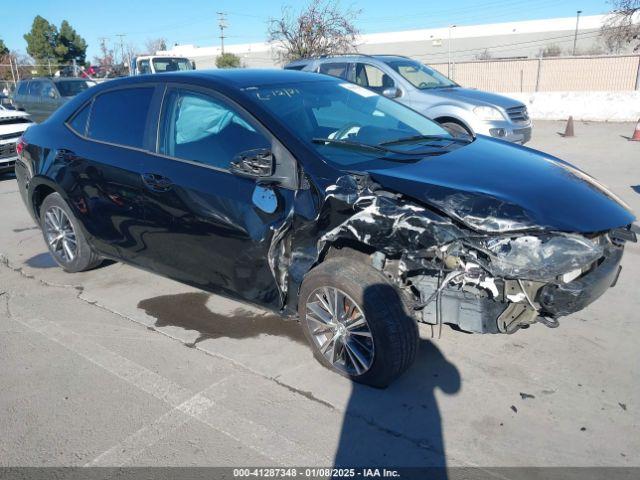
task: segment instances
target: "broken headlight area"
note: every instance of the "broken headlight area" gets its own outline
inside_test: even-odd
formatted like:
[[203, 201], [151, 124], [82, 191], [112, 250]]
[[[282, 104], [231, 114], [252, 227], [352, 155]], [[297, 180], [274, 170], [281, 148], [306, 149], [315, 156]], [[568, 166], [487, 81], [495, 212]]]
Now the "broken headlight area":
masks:
[[440, 270], [407, 277], [407, 281], [421, 299], [416, 308], [419, 320], [433, 325], [447, 323], [469, 332], [486, 333], [511, 333], [537, 322], [553, 327], [558, 327], [557, 318], [579, 311], [594, 301], [616, 282], [624, 246], [614, 243], [607, 234], [590, 237], [574, 234], [541, 234], [537, 235], [522, 235], [510, 238], [466, 239], [441, 249], [443, 255]]
[[420, 322], [441, 326], [445, 323], [463, 331], [481, 333], [511, 333], [537, 322], [553, 327], [558, 326], [557, 318], [580, 310], [595, 300], [614, 283], [619, 272], [624, 240], [636, 240], [622, 235], [586, 235], [538, 231], [508, 235], [480, 234], [459, 225], [448, 217], [388, 192], [369, 192], [363, 196], [350, 198], [356, 212], [341, 224], [324, 234], [318, 243], [319, 251], [344, 241], [363, 244], [376, 252], [370, 255], [372, 265], [386, 275], [408, 298], [414, 316]]

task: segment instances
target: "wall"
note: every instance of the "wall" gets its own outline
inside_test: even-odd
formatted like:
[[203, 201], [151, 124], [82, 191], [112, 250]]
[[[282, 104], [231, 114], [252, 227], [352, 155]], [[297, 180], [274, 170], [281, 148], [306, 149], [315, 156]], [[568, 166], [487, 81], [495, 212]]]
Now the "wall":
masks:
[[573, 116], [575, 120], [596, 121], [607, 121], [636, 122], [640, 120], [640, 91], [616, 92], [548, 92], [526, 93], [508, 93], [504, 95], [520, 100], [526, 104], [531, 118], [535, 120], [566, 120], [569, 116]]
[[557, 57], [538, 59], [478, 61], [459, 63], [450, 66], [446, 63], [431, 64], [431, 66], [446, 75], [450, 71], [452, 79], [466, 87], [496, 92], [573, 91], [630, 91], [638, 88], [640, 69], [640, 55]]

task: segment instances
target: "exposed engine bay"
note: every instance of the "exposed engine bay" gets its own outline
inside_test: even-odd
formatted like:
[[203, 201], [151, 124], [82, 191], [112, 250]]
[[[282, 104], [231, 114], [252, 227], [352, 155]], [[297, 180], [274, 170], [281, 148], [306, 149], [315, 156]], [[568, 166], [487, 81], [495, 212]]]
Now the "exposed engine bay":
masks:
[[[491, 218], [490, 212], [481, 220], [500, 227], [490, 233], [474, 230], [430, 206], [422, 205], [402, 195], [381, 188], [368, 178], [346, 175], [327, 190], [328, 198], [351, 206], [353, 214], [333, 228], [323, 233], [317, 243], [317, 255], [297, 254], [298, 260], [304, 264], [321, 259], [330, 248], [361, 246], [367, 251], [373, 267], [380, 271], [399, 289], [407, 303], [407, 308], [417, 321], [442, 328], [443, 323], [462, 331], [478, 333], [512, 333], [537, 322], [553, 328], [559, 325], [558, 318], [580, 310], [595, 300], [617, 281], [625, 241], [636, 241], [636, 235], [625, 227], [588, 235], [548, 231], [542, 228], [529, 228], [522, 223], [511, 230], [503, 218]], [[295, 271], [295, 247], [286, 266]], [[281, 285], [288, 275], [280, 275]]]

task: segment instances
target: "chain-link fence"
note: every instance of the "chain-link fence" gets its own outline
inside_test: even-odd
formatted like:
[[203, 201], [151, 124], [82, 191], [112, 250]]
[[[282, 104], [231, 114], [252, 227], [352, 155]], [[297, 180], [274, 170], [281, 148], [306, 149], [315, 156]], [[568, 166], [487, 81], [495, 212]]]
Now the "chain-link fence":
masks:
[[464, 86], [497, 92], [541, 92], [564, 91], [627, 91], [640, 90], [640, 55], [622, 55], [620, 56], [557, 57], [547, 57], [535, 59], [497, 60], [474, 61], [448, 64], [448, 63], [431, 64], [432, 67]]

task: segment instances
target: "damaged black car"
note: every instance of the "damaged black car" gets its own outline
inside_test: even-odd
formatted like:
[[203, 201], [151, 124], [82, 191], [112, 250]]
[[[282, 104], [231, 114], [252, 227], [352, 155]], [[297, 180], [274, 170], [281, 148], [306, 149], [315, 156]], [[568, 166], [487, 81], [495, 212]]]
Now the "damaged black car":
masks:
[[107, 82], [81, 93], [41, 124], [30, 127], [19, 143], [16, 173], [23, 201], [42, 231], [53, 258], [67, 272], [95, 269], [105, 258], [122, 261], [211, 292], [258, 305], [299, 321], [317, 358], [325, 366], [356, 381], [379, 387], [387, 386], [413, 363], [418, 345], [418, 322], [430, 325], [437, 336], [445, 324], [458, 331], [507, 335], [535, 324], [558, 327], [560, 318], [584, 308], [617, 282], [625, 242], [637, 241], [631, 227], [634, 217], [626, 205], [598, 181], [568, 163], [541, 152], [486, 137], [455, 138], [433, 122], [409, 108], [356, 85], [331, 78], [296, 71], [239, 70], [230, 71], [171, 73], [160, 76], [140, 76]]

